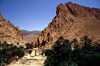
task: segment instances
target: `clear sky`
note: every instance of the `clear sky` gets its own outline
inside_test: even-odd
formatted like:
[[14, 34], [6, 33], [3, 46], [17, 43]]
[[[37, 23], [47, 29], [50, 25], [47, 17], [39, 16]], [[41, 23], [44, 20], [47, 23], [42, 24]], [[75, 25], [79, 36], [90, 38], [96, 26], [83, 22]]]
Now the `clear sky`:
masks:
[[68, 2], [77, 3], [77, 4], [89, 7], [93, 8], [91, 7], [99, 8], [100, 10], [100, 0], [0, 0], [0, 9], [1, 13], [5, 19], [12, 21], [10, 22], [12, 23], [16, 26], [20, 27], [18, 28], [22, 30], [22, 29], [31, 31], [34, 30], [40, 30], [40, 31], [44, 29], [44, 28], [48, 26], [48, 25], [56, 15], [56, 10], [57, 4], [58, 6], [61, 2], [62, 3], [64, 4]]

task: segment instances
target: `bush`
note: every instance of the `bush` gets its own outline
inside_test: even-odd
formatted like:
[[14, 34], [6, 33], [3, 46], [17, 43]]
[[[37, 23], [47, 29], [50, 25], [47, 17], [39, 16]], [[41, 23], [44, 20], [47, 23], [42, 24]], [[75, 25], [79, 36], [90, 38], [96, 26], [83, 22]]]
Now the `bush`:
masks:
[[4, 62], [4, 56], [2, 51], [0, 51], [0, 64], [3, 60]]
[[23, 51], [19, 51], [17, 55], [18, 55], [19, 58], [23, 57], [25, 53]]
[[[65, 42], [63, 37], [62, 36], [59, 38], [58, 39], [52, 47], [53, 50], [49, 50], [49, 49], [45, 51], [47, 52], [45, 52], [48, 57], [47, 56], [47, 61], [46, 59], [44, 63], [45, 65], [43, 66], [51, 66], [49, 65], [53, 66], [57, 66], [62, 65], [63, 66], [63, 64], [66, 60], [66, 63], [68, 59], [69, 60], [71, 56], [72, 50], [68, 47], [70, 47], [70, 43], [72, 43], [68, 41], [70, 40], [65, 41], [67, 42], [65, 47]], [[67, 46], [68, 48], [66, 48]], [[68, 44], [67, 45], [67, 43], [68, 43]], [[65, 61], [64, 62], [64, 60], [65, 60]]]
[[90, 65], [93, 66], [100, 66], [100, 54], [99, 53], [95, 53], [94, 55], [93, 53], [91, 57], [87, 59], [87, 65], [90, 66]]
[[49, 49], [48, 48], [45, 52], [46, 57], [47, 56], [51, 56], [50, 55], [54, 54], [54, 51]]
[[[78, 44], [79, 44], [77, 40], [75, 39], [71, 42], [68, 40], [66, 40], [62, 37], [58, 38], [58, 39], [52, 47], [52, 50], [46, 50], [46, 52], [45, 52], [47, 56], [47, 58], [44, 63], [44, 66], [100, 66], [100, 54], [96, 53], [97, 54], [91, 54], [90, 55], [89, 50], [91, 50], [91, 46], [92, 42], [91, 39], [88, 39], [87, 36], [83, 38], [85, 39], [81, 41], [84, 43], [84, 47], [80, 49]], [[75, 46], [75, 50], [73, 52], [71, 49], [71, 45], [73, 42]]]
[[33, 45], [28, 43], [26, 45], [26, 49], [32, 49], [33, 47]]
[[21, 47], [17, 48], [19, 47], [12, 45], [14, 44], [7, 44], [6, 41], [4, 43], [0, 44], [0, 47], [2, 47], [2, 50], [0, 50], [0, 63], [3, 62], [8, 64], [14, 60], [17, 60], [17, 56], [20, 58], [24, 56], [25, 53], [24, 52], [25, 48], [23, 47]]

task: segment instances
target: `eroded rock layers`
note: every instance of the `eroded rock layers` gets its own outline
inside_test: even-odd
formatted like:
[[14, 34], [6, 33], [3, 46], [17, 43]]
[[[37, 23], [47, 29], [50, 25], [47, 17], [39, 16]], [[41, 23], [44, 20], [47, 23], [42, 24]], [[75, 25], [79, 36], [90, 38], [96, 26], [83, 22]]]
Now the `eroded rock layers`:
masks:
[[78, 38], [76, 39], [80, 40], [80, 38], [84, 36], [88, 36], [90, 38], [94, 41], [100, 40], [100, 9], [94, 8], [85, 7], [74, 3], [69, 2], [65, 4], [61, 4], [57, 6], [57, 8], [56, 15], [52, 21], [52, 22], [49, 23], [48, 27], [46, 27], [38, 37], [36, 37], [29, 42], [30, 43], [34, 45], [34, 47], [40, 46], [41, 45], [45, 45], [46, 50], [47, 49], [50, 49], [53, 44], [58, 38], [58, 37], [62, 36], [66, 39], [70, 39], [71, 40], [75, 38]]
[[12, 24], [10, 20], [6, 21], [8, 20], [6, 18], [5, 20], [1, 14], [0, 12], [0, 42], [3, 43], [5, 41], [10, 44], [11, 44], [11, 43], [16, 45], [19, 44], [23, 44], [23, 33], [20, 31], [18, 26], [16, 27]]

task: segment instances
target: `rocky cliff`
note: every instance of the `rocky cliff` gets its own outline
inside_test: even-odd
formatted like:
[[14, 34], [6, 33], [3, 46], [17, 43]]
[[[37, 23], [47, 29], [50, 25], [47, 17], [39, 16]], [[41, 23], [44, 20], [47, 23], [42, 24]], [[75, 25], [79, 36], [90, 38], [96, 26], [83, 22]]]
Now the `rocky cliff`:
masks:
[[6, 18], [5, 20], [1, 14], [0, 12], [0, 42], [3, 43], [5, 41], [10, 44], [12, 43], [16, 45], [18, 44], [16, 43], [23, 44], [23, 33], [20, 31], [18, 26], [16, 27], [12, 24], [10, 20], [6, 21], [8, 20]]
[[46, 27], [38, 37], [36, 37], [29, 42], [30, 43], [34, 45], [34, 47], [37, 47], [39, 45], [45, 45], [46, 50], [47, 49], [50, 49], [53, 44], [58, 38], [58, 37], [62, 36], [66, 39], [70, 39], [71, 40], [75, 38], [79, 39], [78, 40], [82, 37], [84, 36], [88, 36], [90, 38], [94, 41], [100, 40], [100, 9], [94, 8], [85, 7], [74, 3], [69, 2], [65, 4], [62, 4], [61, 2], [61, 4], [57, 6], [57, 8], [56, 15], [52, 21], [52, 22], [49, 23], [48, 27]]

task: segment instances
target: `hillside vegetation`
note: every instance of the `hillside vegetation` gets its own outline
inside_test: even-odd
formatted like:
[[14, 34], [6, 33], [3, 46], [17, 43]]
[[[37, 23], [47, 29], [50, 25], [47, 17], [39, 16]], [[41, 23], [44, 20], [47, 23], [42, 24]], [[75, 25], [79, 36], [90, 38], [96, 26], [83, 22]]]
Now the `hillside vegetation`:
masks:
[[[100, 54], [95, 52], [95, 53], [90, 52], [93, 51], [94, 47], [93, 48], [94, 45], [95, 44], [91, 42], [93, 41], [86, 36], [82, 38], [80, 42], [77, 41], [77, 39], [74, 39], [71, 41], [65, 39], [61, 36], [55, 43], [52, 47], [51, 51], [50, 49], [46, 50], [46, 52], [45, 52], [47, 56], [47, 60], [46, 58], [44, 65], [45, 64], [44, 66], [100, 66], [100, 62], [99, 64], [100, 60], [99, 61], [100, 58]], [[73, 49], [70, 48], [74, 47], [73, 48]]]
[[18, 47], [12, 44], [9, 44], [5, 41], [4, 43], [0, 43], [0, 66], [4, 65], [8, 65], [9, 64], [13, 61], [15, 60], [16, 62], [19, 58], [20, 59], [24, 56], [25, 52], [25, 50], [30, 49], [34, 48], [33, 47], [32, 45], [27, 43], [26, 45], [25, 43], [26, 47], [25, 49], [23, 46], [20, 46]]

